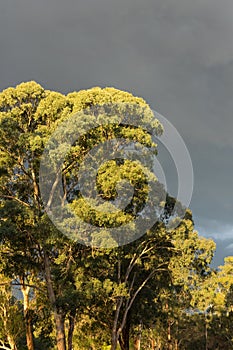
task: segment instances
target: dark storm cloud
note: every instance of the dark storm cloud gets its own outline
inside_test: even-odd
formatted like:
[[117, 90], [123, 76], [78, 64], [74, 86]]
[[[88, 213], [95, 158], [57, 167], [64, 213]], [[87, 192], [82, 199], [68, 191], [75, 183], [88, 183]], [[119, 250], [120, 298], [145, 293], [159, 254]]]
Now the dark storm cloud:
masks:
[[[147, 99], [151, 106], [170, 120], [182, 135], [190, 151], [194, 164], [195, 188], [191, 206], [198, 226], [208, 235], [215, 229], [214, 235], [231, 238], [232, 233], [233, 161], [232, 157], [233, 141], [233, 98], [233, 4], [232, 0], [162, 0], [120, 0], [116, 1], [110, 0], [44, 0], [40, 1], [24, 0], [8, 0], [0, 4], [1, 78], [0, 85], [1, 89], [20, 82], [33, 79], [48, 88], [65, 92], [87, 88], [93, 86], [111, 86], [130, 91]], [[169, 173], [169, 180], [173, 180]]]

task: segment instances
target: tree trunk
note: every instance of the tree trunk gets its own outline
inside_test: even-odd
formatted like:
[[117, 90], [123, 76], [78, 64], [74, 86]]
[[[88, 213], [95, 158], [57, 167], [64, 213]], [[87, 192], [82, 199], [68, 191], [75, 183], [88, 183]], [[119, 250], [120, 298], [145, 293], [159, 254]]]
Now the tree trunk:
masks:
[[28, 350], [34, 350], [34, 343], [32, 327], [32, 319], [30, 310], [27, 310], [25, 317], [26, 323], [26, 338]]
[[59, 311], [56, 305], [56, 299], [52, 283], [51, 273], [50, 268], [49, 259], [45, 251], [44, 253], [45, 274], [45, 276], [49, 298], [52, 308], [55, 322], [56, 332], [56, 336], [57, 350], [66, 350], [66, 342], [64, 321], [64, 315], [60, 312]]
[[121, 349], [122, 350], [129, 350], [129, 346], [130, 330], [130, 313], [128, 313], [128, 317], [127, 317], [125, 325], [123, 329], [122, 328], [122, 333], [119, 337], [119, 342]]
[[20, 277], [21, 289], [23, 296], [24, 312], [24, 316], [26, 332], [26, 338], [27, 346], [28, 350], [34, 350], [34, 343], [32, 325], [32, 318], [31, 311], [29, 308], [29, 297], [30, 287], [24, 285], [24, 278], [22, 277], [21, 279]]
[[72, 350], [73, 348], [73, 335], [75, 323], [76, 310], [72, 310], [69, 316], [69, 322], [68, 339], [68, 350]]
[[117, 338], [117, 334], [115, 333], [113, 333], [111, 339], [111, 350], [116, 350], [117, 348], [118, 339]]
[[55, 310], [53, 312], [55, 321], [56, 331], [56, 336], [57, 350], [66, 350], [66, 346], [65, 333], [64, 319], [63, 315], [62, 315]]
[[119, 332], [120, 334], [118, 327], [119, 316], [121, 308], [123, 302], [123, 298], [121, 297], [117, 299], [116, 308], [114, 320], [112, 329], [111, 340], [111, 350], [115, 350], [117, 349], [117, 345], [119, 336]]
[[134, 344], [134, 350], [140, 350], [141, 346], [141, 339], [140, 335], [138, 335], [135, 337]]
[[17, 348], [16, 344], [14, 340], [11, 336], [7, 336], [7, 340], [10, 346], [10, 349], [13, 350], [17, 350]]

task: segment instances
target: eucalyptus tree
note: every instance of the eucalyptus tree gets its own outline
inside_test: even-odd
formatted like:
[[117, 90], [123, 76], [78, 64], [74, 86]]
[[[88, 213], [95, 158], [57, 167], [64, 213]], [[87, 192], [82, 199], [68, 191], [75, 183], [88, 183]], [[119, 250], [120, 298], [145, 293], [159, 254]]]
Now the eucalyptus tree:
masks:
[[[66, 350], [65, 321], [66, 317], [70, 318], [69, 350], [72, 346], [72, 336], [76, 311], [80, 304], [80, 298], [77, 290], [75, 269], [81, 255], [90, 252], [90, 248], [79, 244], [103, 246], [122, 245], [135, 239], [134, 223], [130, 224], [144, 208], [150, 185], [157, 184], [156, 179], [150, 169], [144, 174], [144, 168], [134, 154], [129, 162], [122, 155], [121, 149], [125, 145], [129, 148], [133, 141], [135, 148], [145, 146], [156, 154], [156, 145], [152, 136], [152, 131], [157, 135], [161, 134], [162, 126], [154, 117], [151, 110], [144, 100], [129, 93], [110, 88], [97, 88], [71, 93], [66, 96], [59, 93], [43, 89], [40, 85], [34, 82], [27, 82], [0, 92], [0, 164], [1, 178], [0, 182], [1, 208], [1, 243], [2, 271], [19, 281], [24, 295], [26, 332], [28, 349], [34, 349], [29, 293], [30, 288], [46, 284], [49, 303], [53, 313], [56, 327], [56, 340], [58, 350]], [[85, 201], [78, 185], [80, 165], [93, 147], [107, 141], [107, 149], [113, 138], [118, 140], [112, 146], [119, 149], [119, 157], [108, 159], [98, 173], [97, 189], [102, 200], [99, 210], [96, 210], [96, 200]], [[109, 214], [109, 208], [115, 207], [116, 187], [120, 179], [127, 182], [134, 188], [130, 203], [124, 208]], [[62, 221], [57, 224], [55, 215], [56, 228], [47, 217], [56, 202], [59, 211], [65, 206], [65, 212], [71, 210], [85, 222], [89, 224], [89, 230], [85, 231], [66, 215], [62, 216]], [[119, 238], [119, 234], [112, 235], [111, 227], [128, 224], [127, 237]], [[51, 171], [38, 176], [45, 149], [51, 164], [43, 163], [43, 169]], [[78, 140], [72, 139], [72, 124], [74, 115], [79, 116], [74, 126], [80, 134]], [[159, 206], [162, 199], [158, 197], [155, 201], [151, 196], [147, 202], [152, 209], [155, 202]], [[151, 155], [144, 152], [143, 157], [150, 163]], [[142, 234], [141, 225], [136, 231], [139, 238]], [[70, 229], [68, 237], [62, 233], [67, 227]], [[61, 178], [62, 194], [58, 186], [58, 177]], [[44, 182], [46, 182], [46, 193], [42, 190]], [[98, 236], [98, 227], [103, 229]], [[70, 292], [74, 297], [69, 298]], [[53, 136], [58, 135], [58, 140]], [[72, 140], [71, 144], [66, 140]]]
[[[32, 82], [19, 84], [16, 88], [9, 88], [0, 93], [0, 110], [1, 134], [0, 149], [1, 155], [0, 159], [1, 167], [1, 201], [2, 223], [1, 227], [2, 261], [3, 268], [6, 273], [19, 280], [24, 298], [24, 309], [28, 350], [34, 350], [33, 335], [29, 303], [29, 291], [34, 278], [38, 276], [40, 268], [45, 264], [47, 255], [46, 250], [46, 241], [49, 235], [37, 229], [41, 226], [41, 218], [43, 218], [43, 210], [40, 195], [38, 180], [38, 173], [40, 157], [43, 149], [43, 145], [49, 133], [48, 127], [57, 116], [58, 111], [65, 99], [62, 95], [46, 91], [38, 84]], [[41, 108], [49, 99], [54, 102], [54, 108], [50, 106], [50, 110], [46, 121], [41, 119]], [[46, 277], [48, 288], [50, 280], [48, 274], [50, 270], [44, 266], [42, 270]], [[55, 315], [58, 330], [59, 317]]]

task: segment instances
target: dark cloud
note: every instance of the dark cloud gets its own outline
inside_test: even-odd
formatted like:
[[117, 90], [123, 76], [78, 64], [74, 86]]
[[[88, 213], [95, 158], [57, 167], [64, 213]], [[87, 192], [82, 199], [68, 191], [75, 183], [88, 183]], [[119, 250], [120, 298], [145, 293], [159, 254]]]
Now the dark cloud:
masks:
[[[233, 7], [233, 0], [192, 0], [120, 0], [116, 1], [110, 0], [45, 0], [38, 1], [24, 0], [9, 0], [0, 4], [0, 42], [1, 48], [0, 89], [31, 79], [38, 81], [47, 88], [64, 92], [83, 89], [93, 86], [111, 86], [130, 91], [147, 99], [151, 106], [170, 120], [178, 130], [186, 142], [193, 160], [195, 180], [194, 196], [191, 204], [197, 225], [207, 235], [218, 226], [218, 233], [229, 238], [227, 233], [231, 234], [233, 185], [232, 181], [233, 163], [232, 155], [233, 141], [232, 133], [233, 127], [233, 23], [232, 19]], [[173, 188], [173, 177], [169, 174], [170, 187]]]

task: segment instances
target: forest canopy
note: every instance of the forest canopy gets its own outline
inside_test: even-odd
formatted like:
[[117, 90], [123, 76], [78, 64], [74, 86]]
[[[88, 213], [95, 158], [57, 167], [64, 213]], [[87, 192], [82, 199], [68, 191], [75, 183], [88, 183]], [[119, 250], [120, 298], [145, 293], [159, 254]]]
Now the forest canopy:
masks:
[[[114, 88], [95, 88], [70, 93], [66, 95], [45, 89], [36, 82], [31, 81], [8, 88], [0, 93], [0, 308], [0, 349], [19, 350], [55, 349], [59, 350], [174, 349], [233, 349], [232, 325], [233, 317], [233, 257], [226, 257], [224, 265], [216, 269], [210, 267], [215, 250], [215, 241], [200, 236], [195, 229], [191, 210], [178, 205], [174, 211], [176, 200], [167, 193], [154, 175], [152, 157], [159, 151], [152, 132], [158, 137], [164, 131], [160, 121], [154, 119], [149, 105], [141, 98]], [[87, 193], [92, 199], [87, 202], [79, 185], [80, 167], [90, 153], [91, 157], [83, 173], [83, 181], [96, 181], [97, 200], [91, 191]], [[100, 157], [110, 154], [93, 175], [89, 176], [97, 161], [96, 154]], [[171, 228], [166, 224], [175, 218], [179, 219], [177, 225]], [[45, 149], [49, 156], [40, 171]], [[124, 146], [131, 158], [127, 160], [121, 150]], [[142, 152], [141, 160], [134, 155], [136, 149]], [[74, 141], [73, 135], [77, 128], [80, 137]], [[59, 144], [53, 136], [59, 129]], [[105, 153], [96, 146], [105, 143]], [[95, 146], [98, 152], [94, 155], [90, 152]], [[73, 124], [73, 115], [80, 117]], [[76, 217], [81, 217], [81, 223], [77, 224]], [[143, 153], [145, 148], [149, 149], [151, 153]], [[118, 203], [119, 192], [122, 202]]]

